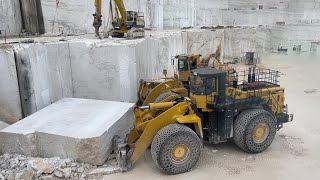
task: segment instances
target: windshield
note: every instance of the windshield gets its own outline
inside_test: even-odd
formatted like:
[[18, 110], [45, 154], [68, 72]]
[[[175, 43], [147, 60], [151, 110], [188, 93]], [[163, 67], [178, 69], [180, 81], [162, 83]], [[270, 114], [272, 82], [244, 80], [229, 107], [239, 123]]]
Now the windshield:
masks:
[[188, 62], [183, 60], [179, 60], [178, 63], [178, 67], [179, 71], [188, 71]]
[[197, 68], [197, 64], [195, 59], [194, 58], [191, 62], [190, 67], [191, 65], [190, 69], [192, 70]]
[[195, 94], [200, 95], [210, 95], [211, 93], [216, 91], [216, 83], [215, 78], [201, 78], [200, 76], [192, 74], [190, 78], [190, 91]]

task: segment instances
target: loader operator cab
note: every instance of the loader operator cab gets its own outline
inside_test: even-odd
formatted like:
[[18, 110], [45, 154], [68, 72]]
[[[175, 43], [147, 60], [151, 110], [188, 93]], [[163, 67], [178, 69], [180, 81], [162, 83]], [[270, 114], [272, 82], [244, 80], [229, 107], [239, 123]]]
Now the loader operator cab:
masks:
[[172, 61], [172, 65], [176, 65], [174, 64], [177, 63], [177, 67], [178, 71], [177, 73], [178, 79], [182, 81], [186, 87], [187, 86], [189, 85], [189, 79], [191, 71], [198, 68], [199, 67], [201, 63], [200, 59], [201, 55], [199, 54], [191, 54], [189, 55], [185, 54], [181, 54], [183, 55], [178, 55], [173, 58]]
[[225, 103], [226, 77], [227, 73], [210, 67], [205, 67], [207, 68], [202, 68], [196, 69], [191, 71], [190, 80], [190, 97], [193, 103], [197, 105], [197, 108], [206, 109], [211, 105], [214, 105], [218, 103]]

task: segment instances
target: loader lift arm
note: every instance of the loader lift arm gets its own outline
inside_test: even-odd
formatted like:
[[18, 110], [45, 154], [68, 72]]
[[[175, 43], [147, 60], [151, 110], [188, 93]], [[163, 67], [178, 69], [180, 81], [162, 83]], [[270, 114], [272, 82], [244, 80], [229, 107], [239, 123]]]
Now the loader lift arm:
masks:
[[[117, 160], [122, 171], [126, 171], [130, 169], [135, 162], [142, 156], [145, 151], [151, 144], [154, 138], [159, 131], [164, 127], [168, 125], [177, 123], [182, 124], [192, 124], [196, 132], [201, 139], [203, 137], [201, 120], [195, 113], [191, 107], [191, 103], [189, 100], [185, 100], [181, 102], [174, 101], [170, 102], [158, 103], [150, 103], [148, 106], [136, 107], [134, 111], [135, 117], [134, 128], [128, 136], [128, 140], [126, 142], [122, 140], [117, 137], [114, 140], [115, 145], [114, 146], [117, 156]], [[159, 115], [159, 110], [164, 112]]]

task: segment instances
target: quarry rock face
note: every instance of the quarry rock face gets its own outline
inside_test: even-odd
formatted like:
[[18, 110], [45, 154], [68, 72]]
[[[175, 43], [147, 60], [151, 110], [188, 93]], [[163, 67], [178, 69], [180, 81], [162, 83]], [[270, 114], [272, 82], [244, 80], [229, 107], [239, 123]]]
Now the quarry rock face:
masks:
[[19, 86], [21, 98], [21, 103], [23, 110], [23, 115], [27, 116], [65, 97], [72, 97], [72, 84], [70, 62], [69, 57], [68, 44], [64, 43], [58, 43], [46, 44], [38, 43], [36, 44], [21, 44], [23, 45], [14, 48], [18, 78], [20, 83]]
[[16, 65], [15, 61], [14, 52], [11, 46], [3, 46], [5, 47], [0, 47], [0, 70], [1, 74], [0, 79], [0, 120], [1, 121], [11, 124], [17, 121], [22, 118], [22, 112], [20, 100], [18, 80], [17, 81]]
[[[20, 9], [20, 5], [19, 0], [3, 0], [1, 1], [0, 2], [0, 30], [6, 30], [7, 37], [8, 36], [17, 35], [21, 33], [22, 26], [22, 22]], [[3, 37], [2, 33], [0, 36], [1, 40]], [[3, 32], [2, 32], [3, 34], [5, 33]]]
[[201, 54], [203, 59], [204, 58], [208, 56], [214, 53], [215, 53], [219, 46], [223, 47], [224, 45], [224, 34], [225, 30], [221, 29], [223, 30], [218, 30], [210, 31], [210, 30], [199, 32], [199, 30], [192, 30], [188, 31], [188, 33], [187, 50], [189, 54]]
[[4, 129], [9, 126], [7, 123], [0, 121], [0, 130]]
[[124, 137], [129, 133], [133, 126], [133, 109], [134, 104], [118, 102], [67, 98], [69, 99], [63, 99], [43, 109], [5, 129], [0, 132], [0, 142], [2, 153], [15, 153], [35, 157], [50, 157], [71, 158], [80, 162], [84, 162], [96, 165], [101, 165], [106, 161], [112, 150], [112, 138], [116, 135]]

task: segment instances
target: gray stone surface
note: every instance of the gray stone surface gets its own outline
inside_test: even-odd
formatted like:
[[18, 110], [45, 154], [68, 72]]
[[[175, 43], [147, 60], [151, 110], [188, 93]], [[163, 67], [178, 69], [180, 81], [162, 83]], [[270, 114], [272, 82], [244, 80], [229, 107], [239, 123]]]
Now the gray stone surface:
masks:
[[0, 48], [0, 70], [1, 74], [0, 79], [0, 121], [3, 121], [7, 123], [11, 124], [17, 121], [22, 118], [22, 113], [20, 99], [18, 82], [17, 78], [16, 65], [15, 61], [13, 48], [10, 46], [3, 46], [1, 47]]
[[[21, 32], [22, 26], [22, 22], [20, 9], [20, 5], [19, 0], [1, 0], [0, 3], [0, 30], [6, 30], [6, 32], [8, 36], [15, 35], [19, 35]], [[2, 33], [0, 36], [0, 39], [4, 38], [3, 37]]]
[[224, 29], [211, 31], [212, 30], [206, 30], [192, 29], [194, 30], [189, 30], [187, 34], [188, 35], [187, 44], [187, 52], [190, 54], [201, 54], [203, 59], [204, 58], [208, 57], [207, 56], [212, 54], [215, 53], [218, 48], [219, 44], [221, 47], [225, 47], [223, 46], [224, 38], [224, 34], [225, 30]]
[[27, 116], [65, 97], [72, 97], [72, 84], [71, 69], [70, 65], [68, 44], [64, 43], [43, 44], [39, 43], [37, 44], [23, 44], [15, 47], [14, 49], [17, 66], [19, 85], [22, 100], [21, 102], [24, 116]]
[[43, 109], [5, 129], [0, 132], [0, 142], [2, 153], [14, 153], [23, 154], [28, 156], [49, 157], [73, 158], [81, 162], [85, 162], [97, 165], [103, 164], [112, 150], [112, 140], [113, 136], [118, 135], [123, 137], [130, 132], [133, 125], [133, 109], [134, 104], [128, 103], [106, 101], [79, 99], [70, 99], [63, 99]]
[[30, 34], [35, 34], [40, 32], [39, 29], [39, 22], [40, 14], [38, 14], [37, 6], [41, 7], [40, 6], [36, 4], [39, 3], [40, 5], [40, 1], [36, 0], [22, 0], [24, 1], [20, 1], [21, 10], [22, 14], [22, 18], [25, 30]]
[[10, 125], [4, 122], [0, 121], [0, 130], [1, 130], [6, 128]]

